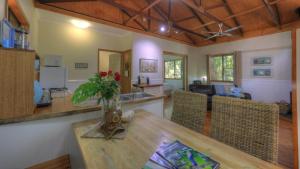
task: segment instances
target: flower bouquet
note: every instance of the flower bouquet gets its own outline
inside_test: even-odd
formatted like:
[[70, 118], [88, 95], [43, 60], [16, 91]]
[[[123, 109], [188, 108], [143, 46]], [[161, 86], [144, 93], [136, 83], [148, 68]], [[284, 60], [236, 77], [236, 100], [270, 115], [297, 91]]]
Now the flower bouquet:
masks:
[[75, 105], [93, 97], [96, 97], [98, 104], [102, 103], [102, 109], [104, 113], [104, 116], [100, 123], [96, 125], [97, 130], [102, 133], [103, 137], [107, 139], [112, 138], [115, 134], [120, 133], [126, 131], [122, 126], [122, 112], [120, 107], [119, 99], [120, 89], [119, 82], [121, 77], [118, 72], [114, 73], [111, 71], [106, 72], [101, 72], [98, 74], [96, 74], [92, 77], [85, 83], [79, 86], [75, 91], [72, 98], [72, 101]]

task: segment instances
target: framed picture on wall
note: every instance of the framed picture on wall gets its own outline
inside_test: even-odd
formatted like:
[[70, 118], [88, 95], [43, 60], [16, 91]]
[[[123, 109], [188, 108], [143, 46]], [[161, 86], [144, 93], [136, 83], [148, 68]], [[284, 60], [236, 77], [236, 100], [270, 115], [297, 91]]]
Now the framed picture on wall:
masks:
[[255, 57], [257, 58], [253, 58], [253, 65], [257, 66], [270, 65], [272, 64], [272, 58], [270, 57]]
[[258, 77], [267, 78], [271, 78], [272, 76], [272, 69], [270, 68], [254, 68], [253, 71], [253, 77]]
[[140, 73], [155, 73], [159, 70], [157, 70], [158, 64], [158, 60], [156, 59], [140, 59], [140, 66], [139, 64]]

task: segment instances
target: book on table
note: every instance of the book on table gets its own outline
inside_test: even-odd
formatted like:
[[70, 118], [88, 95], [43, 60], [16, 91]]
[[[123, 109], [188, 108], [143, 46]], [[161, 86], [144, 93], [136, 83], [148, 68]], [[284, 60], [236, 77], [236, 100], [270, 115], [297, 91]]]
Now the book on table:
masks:
[[206, 155], [195, 150], [185, 145], [178, 141], [175, 141], [169, 144], [164, 144], [159, 147], [156, 151], [150, 158], [143, 168], [144, 169], [218, 169], [220, 165], [220, 164]]

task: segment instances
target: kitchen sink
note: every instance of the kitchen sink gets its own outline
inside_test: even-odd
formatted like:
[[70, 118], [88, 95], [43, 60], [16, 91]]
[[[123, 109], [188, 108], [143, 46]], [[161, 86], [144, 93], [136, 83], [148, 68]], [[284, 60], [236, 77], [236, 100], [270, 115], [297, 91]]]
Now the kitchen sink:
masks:
[[132, 100], [146, 98], [152, 97], [155, 96], [144, 92], [136, 92], [138, 93], [134, 93], [122, 94], [120, 96], [120, 101], [130, 101]]

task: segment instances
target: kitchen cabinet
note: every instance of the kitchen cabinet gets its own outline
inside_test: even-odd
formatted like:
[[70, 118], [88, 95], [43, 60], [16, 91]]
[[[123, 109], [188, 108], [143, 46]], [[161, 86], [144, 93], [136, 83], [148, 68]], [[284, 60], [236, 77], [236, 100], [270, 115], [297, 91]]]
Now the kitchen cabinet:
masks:
[[0, 48], [0, 119], [5, 119], [18, 117], [22, 117], [28, 115], [33, 114], [35, 106], [34, 103], [34, 67], [35, 53], [34, 51], [14, 49], [8, 49]]

